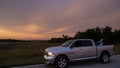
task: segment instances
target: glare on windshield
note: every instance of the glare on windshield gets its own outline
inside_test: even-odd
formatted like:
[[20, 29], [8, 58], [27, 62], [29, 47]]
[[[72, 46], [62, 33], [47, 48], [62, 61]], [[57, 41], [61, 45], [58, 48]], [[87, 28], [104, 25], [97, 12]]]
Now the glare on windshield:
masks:
[[67, 41], [61, 45], [64, 47], [67, 47], [71, 44], [73, 40], [68, 40], [70, 41]]

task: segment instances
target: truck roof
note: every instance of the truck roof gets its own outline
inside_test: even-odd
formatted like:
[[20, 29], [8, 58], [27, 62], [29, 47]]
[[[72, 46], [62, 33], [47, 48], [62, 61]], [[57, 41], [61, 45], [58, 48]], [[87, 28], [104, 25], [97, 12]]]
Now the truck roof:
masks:
[[94, 40], [92, 39], [71, 39], [74, 40]]

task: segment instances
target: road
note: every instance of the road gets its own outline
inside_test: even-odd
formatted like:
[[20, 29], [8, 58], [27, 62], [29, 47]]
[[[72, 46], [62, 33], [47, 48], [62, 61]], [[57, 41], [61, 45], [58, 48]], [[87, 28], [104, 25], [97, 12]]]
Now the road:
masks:
[[[79, 61], [70, 63], [67, 68], [120, 68], [120, 55], [115, 55], [111, 57], [111, 59], [110, 63], [104, 64], [103, 64], [96, 60], [91, 60]], [[19, 67], [11, 67], [14, 68], [55, 68], [54, 65], [38, 64], [36, 65], [23, 66]]]

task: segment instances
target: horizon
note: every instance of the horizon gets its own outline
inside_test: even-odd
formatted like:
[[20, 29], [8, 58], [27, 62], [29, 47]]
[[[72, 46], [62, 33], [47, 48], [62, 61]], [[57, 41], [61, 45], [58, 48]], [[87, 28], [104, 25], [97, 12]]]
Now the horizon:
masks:
[[[0, 38], [0, 40], [5, 40], [3, 41], [10, 40], [23, 41], [47, 41], [52, 39], [53, 38], [63, 38], [63, 35], [65, 34], [61, 35], [61, 37], [52, 37], [49, 39], [20, 39], [8, 38], [2, 38], [4, 39]], [[94, 28], [90, 28], [85, 30], [86, 31], [77, 31], [74, 35], [74, 36], [70, 36], [66, 35], [64, 36], [68, 36], [70, 38], [74, 38], [74, 37], [77, 32], [85, 32], [90, 29], [94, 29], [99, 28], [102, 30], [106, 28], [107, 27], [108, 27], [111, 28], [112, 33], [113, 32], [115, 32], [115, 30], [120, 31], [120, 29], [114, 29], [113, 30], [110, 26], [107, 26], [103, 28], [98, 27]], [[86, 37], [86, 39], [87, 39], [87, 38]]]
[[46, 40], [57, 37], [62, 37], [63, 34], [68, 36], [73, 37], [77, 31], [84, 31], [87, 29], [89, 29], [97, 27], [104, 28], [102, 27], [110, 26], [113, 30], [118, 29], [116, 30], [120, 30], [120, 1], [118, 0], [16, 0], [0, 0], [0, 39], [9, 39], [28, 40]]

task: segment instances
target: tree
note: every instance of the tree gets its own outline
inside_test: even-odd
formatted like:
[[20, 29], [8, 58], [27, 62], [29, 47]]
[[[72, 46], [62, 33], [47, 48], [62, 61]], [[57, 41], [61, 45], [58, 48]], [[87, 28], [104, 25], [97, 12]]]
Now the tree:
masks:
[[78, 38], [82, 39], [83, 38], [92, 39], [96, 42], [100, 40], [101, 39], [103, 39], [104, 44], [113, 44], [117, 42], [118, 43], [120, 43], [120, 30], [116, 30], [113, 32], [112, 33], [112, 28], [108, 26], [104, 27], [106, 28], [100, 28], [98, 27], [94, 28], [85, 30], [87, 31], [81, 32], [80, 31], [76, 32], [76, 33], [74, 37], [74, 38]]
[[[102, 28], [96, 27], [97, 28], [87, 29], [87, 30], [82, 32], [80, 31], [76, 32], [75, 36], [74, 34], [74, 39], [86, 39], [84, 38], [88, 39], [92, 39], [96, 42], [102, 39], [103, 39], [104, 44], [109, 44], [120, 43], [120, 30], [118, 30], [112, 31], [112, 28], [109, 26], [104, 27], [106, 28]], [[55, 43], [55, 41], [59, 42], [63, 42], [68, 40], [71, 39], [72, 39], [72, 38], [66, 35], [61, 35], [64, 37], [62, 38], [52, 38], [51, 41], [54, 41]]]
[[102, 30], [98, 27], [92, 29], [88, 29], [84, 32], [82, 32], [78, 31], [75, 35], [74, 38], [83, 38], [92, 39], [96, 42], [102, 38], [101, 33]]
[[112, 28], [108, 26], [104, 27], [106, 28], [103, 28], [102, 36], [104, 40], [103, 40], [105, 44], [113, 44], [114, 43], [113, 39], [114, 41], [112, 30]]

